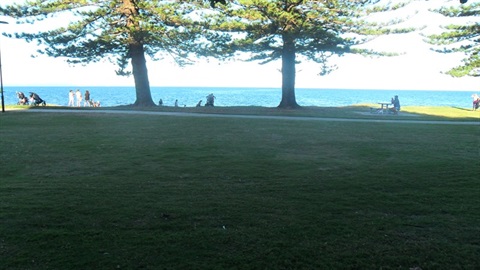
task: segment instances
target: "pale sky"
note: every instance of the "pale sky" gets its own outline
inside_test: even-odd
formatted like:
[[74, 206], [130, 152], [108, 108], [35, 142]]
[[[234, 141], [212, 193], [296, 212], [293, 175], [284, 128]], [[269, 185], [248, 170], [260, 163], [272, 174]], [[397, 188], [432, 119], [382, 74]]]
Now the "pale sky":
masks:
[[[408, 26], [427, 26], [419, 32], [381, 37], [369, 43], [367, 47], [384, 51], [394, 51], [403, 55], [394, 57], [370, 58], [354, 55], [345, 56], [334, 61], [339, 69], [326, 76], [318, 76], [320, 65], [313, 63], [304, 63], [297, 66], [296, 88], [336, 88], [369, 89], [427, 90], [453, 90], [476, 91], [480, 88], [480, 78], [465, 77], [455, 78], [440, 73], [460, 64], [462, 54], [442, 54], [431, 51], [429, 45], [423, 42], [420, 33], [438, 33], [441, 25], [446, 25], [450, 22], [466, 23], [461, 19], [447, 19], [438, 14], [430, 12], [427, 9], [444, 5], [459, 5], [458, 0], [444, 0], [422, 1], [417, 0], [408, 6], [407, 10], [413, 14], [403, 25]], [[42, 56], [31, 58], [36, 50], [36, 43], [27, 43], [23, 40], [9, 39], [2, 36], [0, 40], [2, 57], [3, 86], [134, 86], [133, 77], [120, 77], [115, 74], [116, 67], [107, 62], [92, 64], [85, 66], [71, 66], [63, 60]], [[261, 87], [281, 87], [280, 61], [266, 65], [240, 62], [219, 63], [213, 60], [208, 63], [204, 61], [189, 67], [181, 68], [168, 59], [155, 62], [149, 59], [147, 64], [151, 86]], [[10, 24], [0, 24], [0, 32], [12, 33], [26, 27], [17, 25], [14, 19], [0, 16], [0, 20], [8, 22]], [[21, 3], [25, 0], [2, 0], [2, 5], [16, 2]], [[473, 18], [468, 21], [478, 22], [480, 18]], [[31, 28], [36, 26], [26, 25]], [[389, 14], [389, 18], [395, 14]], [[469, 0], [473, 2], [480, 0]]]

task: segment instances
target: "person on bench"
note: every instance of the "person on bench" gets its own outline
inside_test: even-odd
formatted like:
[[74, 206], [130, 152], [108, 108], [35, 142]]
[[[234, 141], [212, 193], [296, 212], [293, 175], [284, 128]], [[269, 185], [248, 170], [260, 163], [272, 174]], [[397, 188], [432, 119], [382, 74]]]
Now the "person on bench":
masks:
[[400, 102], [398, 96], [399, 95], [395, 95], [395, 97], [391, 99], [391, 103], [393, 104], [393, 108], [392, 106], [391, 111], [395, 114], [397, 114], [400, 110]]

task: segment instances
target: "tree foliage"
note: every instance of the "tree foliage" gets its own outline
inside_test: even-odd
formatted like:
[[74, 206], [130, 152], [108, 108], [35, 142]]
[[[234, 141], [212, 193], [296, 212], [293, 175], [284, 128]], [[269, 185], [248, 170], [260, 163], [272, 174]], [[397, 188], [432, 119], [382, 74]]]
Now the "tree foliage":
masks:
[[[14, 37], [24, 39], [29, 42], [37, 41], [39, 45], [39, 52], [52, 57], [65, 57], [69, 63], [82, 64], [96, 62], [107, 59], [118, 65], [117, 75], [133, 75], [135, 82], [137, 96], [136, 105], [145, 106], [150, 106], [154, 104], [151, 97], [145, 54], [156, 60], [166, 56], [171, 56], [181, 65], [188, 64], [192, 55], [208, 55], [210, 46], [198, 40], [207, 40], [200, 24], [195, 21], [195, 13], [197, 9], [206, 7], [202, 1], [166, 1], [150, 0], [146, 1], [124, 0], [32, 0], [22, 4], [17, 4], [0, 7], [0, 14], [16, 18], [18, 23], [34, 23], [67, 14], [68, 18], [68, 24], [40, 32], [31, 32], [17, 33]], [[215, 36], [209, 36], [208, 40], [215, 40]], [[130, 59], [132, 66], [130, 71], [129, 67]]]
[[[480, 76], [480, 22], [477, 18], [474, 22], [462, 25], [452, 24], [445, 27], [445, 31], [440, 34], [428, 36], [427, 42], [442, 48], [435, 50], [439, 52], [446, 53], [462, 52], [467, 56], [462, 60], [462, 64], [450, 70], [446, 73], [454, 77], [471, 76]], [[444, 7], [435, 11], [447, 17], [470, 17], [472, 20], [480, 16], [480, 3], [472, 3], [472, 4], [450, 7]]]
[[373, 13], [397, 9], [404, 4], [388, 5], [375, 5], [380, 1], [372, 0], [328, 0], [316, 1], [294, 0], [235, 0], [223, 5], [216, 4], [218, 12], [210, 16], [210, 23], [214, 30], [229, 34], [230, 43], [226, 47], [232, 52], [247, 52], [251, 57], [247, 60], [258, 61], [263, 64], [276, 60], [282, 60], [282, 100], [279, 107], [298, 108], [295, 98], [295, 65], [302, 60], [310, 60], [321, 64], [320, 74], [324, 75], [334, 70], [335, 66], [329, 65], [328, 60], [334, 55], [342, 55], [346, 53], [383, 54], [375, 51], [354, 49], [354, 46], [366, 42], [375, 36], [386, 34], [410, 31], [411, 29], [396, 29], [389, 27], [393, 22], [382, 24], [368, 22], [365, 18]]
[[[295, 66], [300, 60], [308, 59], [322, 64], [320, 74], [327, 74], [336, 68], [327, 61], [333, 56], [347, 53], [382, 54], [377, 52], [355, 49], [354, 46], [366, 42], [377, 35], [409, 31], [404, 29], [399, 30], [389, 27], [392, 23], [379, 24], [368, 22], [365, 18], [371, 14], [401, 8], [403, 4], [393, 4], [385, 0], [218, 0], [174, 0], [170, 1], [148, 0], [30, 0], [25, 3], [0, 7], [0, 15], [7, 15], [16, 18], [18, 23], [33, 23], [66, 14], [70, 17], [68, 24], [44, 31], [17, 33], [14, 37], [40, 43], [39, 52], [54, 57], [64, 57], [72, 64], [84, 64], [107, 59], [118, 65], [118, 75], [134, 75], [137, 98], [135, 105], [150, 106], [154, 104], [151, 97], [146, 60], [146, 55], [155, 60], [170, 55], [181, 65], [191, 63], [190, 59], [196, 56], [235, 57], [237, 52], [245, 52], [252, 56], [248, 60], [264, 63], [282, 59], [282, 100], [279, 107], [298, 107], [295, 98]], [[380, 6], [379, 1], [388, 3]], [[130, 61], [132, 69], [128, 69]]]

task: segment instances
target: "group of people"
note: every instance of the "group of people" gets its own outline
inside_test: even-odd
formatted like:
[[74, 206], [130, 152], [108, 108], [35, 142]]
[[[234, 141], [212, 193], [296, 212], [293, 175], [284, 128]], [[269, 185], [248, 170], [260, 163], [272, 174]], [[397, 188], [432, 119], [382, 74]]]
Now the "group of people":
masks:
[[39, 95], [31, 91], [28, 99], [23, 92], [16, 92], [18, 99], [18, 100], [17, 104], [20, 105], [30, 105], [28, 104], [35, 106], [41, 105], [46, 106], [46, 101], [42, 99], [41, 99]]
[[83, 106], [86, 107], [100, 107], [100, 102], [98, 101], [96, 102], [92, 99], [91, 99], [89, 90], [86, 90], [83, 96], [81, 92], [78, 88], [76, 91], [72, 90], [69, 91], [69, 97], [68, 106], [75, 107], [73, 106], [80, 107], [82, 106], [82, 99], [83, 101]]
[[[207, 107], [211, 106], [209, 107], [214, 107], [214, 101], [216, 97], [215, 97], [212, 92], [211, 94], [207, 95], [206, 97], [206, 101], [205, 106]], [[202, 101], [201, 99], [197, 104], [196, 107], [201, 107]]]
[[[158, 103], [158, 106], [164, 106], [164, 104], [163, 99], [160, 99]], [[178, 99], [176, 99], [174, 103], [174, 107], [179, 107]], [[186, 107], [186, 105], [183, 106]]]
[[[213, 107], [214, 105], [214, 101], [216, 97], [212, 93], [207, 96], [206, 97], [207, 100], [206, 101], [205, 106], [209, 106]], [[159, 106], [163, 106], [164, 104], [163, 100], [161, 98], [158, 103]], [[178, 103], [178, 99], [176, 99], [174, 103], [174, 107], [179, 107]], [[197, 104], [196, 107], [201, 107], [202, 101], [201, 99]], [[186, 106], [185, 104], [184, 107]]]

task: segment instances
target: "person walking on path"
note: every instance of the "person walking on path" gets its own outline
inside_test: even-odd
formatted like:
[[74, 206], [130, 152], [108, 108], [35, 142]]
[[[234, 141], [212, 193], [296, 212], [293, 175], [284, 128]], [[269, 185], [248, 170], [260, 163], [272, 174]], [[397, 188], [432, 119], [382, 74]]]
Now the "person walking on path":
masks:
[[76, 90], [77, 107], [80, 107], [81, 106], [82, 96], [82, 95], [79, 89]]
[[73, 90], [70, 90], [69, 93], [69, 97], [68, 106], [72, 106], [73, 108], [74, 104], [75, 95]]

